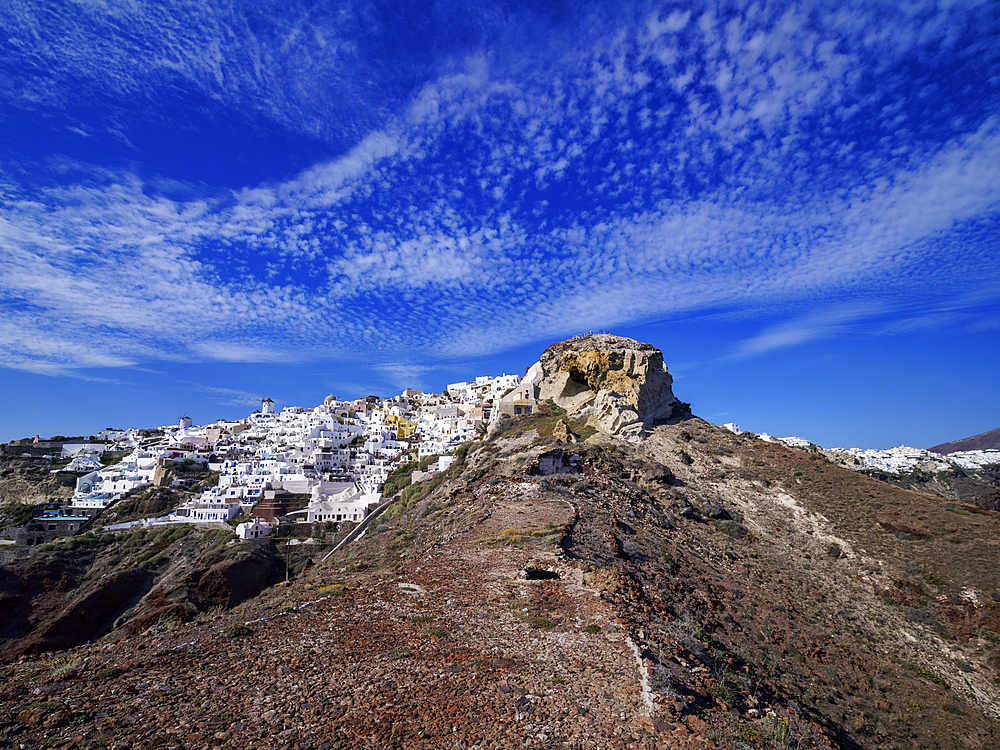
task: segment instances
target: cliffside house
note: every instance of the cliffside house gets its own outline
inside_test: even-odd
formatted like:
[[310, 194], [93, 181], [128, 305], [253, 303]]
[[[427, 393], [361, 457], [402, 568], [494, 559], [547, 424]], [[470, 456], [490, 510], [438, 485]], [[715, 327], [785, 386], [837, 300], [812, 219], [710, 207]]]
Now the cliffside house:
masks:
[[253, 540], [264, 539], [270, 537], [272, 530], [272, 525], [256, 517], [250, 521], [238, 524], [235, 531], [238, 538], [246, 540]]

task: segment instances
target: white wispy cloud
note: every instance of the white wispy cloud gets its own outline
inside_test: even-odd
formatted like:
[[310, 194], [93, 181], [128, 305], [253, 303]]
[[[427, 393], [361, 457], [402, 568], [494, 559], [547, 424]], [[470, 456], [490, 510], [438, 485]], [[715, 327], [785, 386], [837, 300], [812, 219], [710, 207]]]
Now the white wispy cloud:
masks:
[[764, 354], [778, 349], [800, 345], [814, 340], [830, 338], [842, 333], [855, 324], [869, 320], [885, 310], [885, 306], [874, 303], [858, 303], [850, 305], [831, 307], [807, 314], [768, 328], [759, 334], [741, 343], [732, 356], [736, 358], [744, 358]]

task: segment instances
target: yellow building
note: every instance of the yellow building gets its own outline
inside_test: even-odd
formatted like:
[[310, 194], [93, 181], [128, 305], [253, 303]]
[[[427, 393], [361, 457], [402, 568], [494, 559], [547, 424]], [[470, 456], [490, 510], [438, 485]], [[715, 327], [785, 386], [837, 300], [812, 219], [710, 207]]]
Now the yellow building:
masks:
[[417, 423], [402, 416], [391, 415], [387, 415], [385, 419], [385, 424], [397, 426], [397, 434], [398, 438], [407, 438], [411, 436], [415, 433], [417, 427]]

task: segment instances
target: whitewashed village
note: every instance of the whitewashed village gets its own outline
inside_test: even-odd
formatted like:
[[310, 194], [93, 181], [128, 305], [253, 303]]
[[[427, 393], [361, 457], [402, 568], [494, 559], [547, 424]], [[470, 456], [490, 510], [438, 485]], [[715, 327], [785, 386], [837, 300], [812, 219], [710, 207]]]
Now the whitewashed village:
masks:
[[[197, 493], [167, 515], [112, 525], [89, 524], [92, 531], [110, 531], [169, 524], [234, 524], [237, 538], [265, 541], [280, 523], [361, 524], [375, 508], [391, 500], [381, 495], [386, 478], [398, 468], [421, 460], [427, 471], [412, 471], [411, 480], [417, 483], [452, 465], [455, 448], [484, 434], [493, 419], [533, 412], [540, 369], [534, 367], [525, 375], [486, 376], [451, 384], [440, 395], [409, 389], [392, 398], [367, 397], [345, 402], [332, 395], [313, 408], [291, 406], [278, 410], [272, 398], [263, 398], [260, 408], [243, 419], [196, 425], [189, 416], [155, 430], [107, 429], [83, 441], [63, 443], [59, 454], [49, 456], [57, 466], [52, 472], [80, 472], [70, 503], [33, 521], [37, 533], [20, 534], [26, 547], [78, 532], [94, 517], [124, 496], [148, 486], [162, 486], [175, 466], [197, 464], [211, 472], [214, 485]], [[170, 483], [183, 489], [184, 480], [172, 479]], [[107, 465], [109, 456], [124, 456]]]

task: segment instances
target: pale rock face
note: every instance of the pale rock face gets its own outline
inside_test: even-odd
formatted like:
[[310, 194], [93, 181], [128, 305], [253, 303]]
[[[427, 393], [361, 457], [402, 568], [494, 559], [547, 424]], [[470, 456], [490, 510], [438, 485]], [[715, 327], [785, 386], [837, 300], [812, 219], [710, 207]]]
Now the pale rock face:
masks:
[[672, 380], [663, 361], [662, 353], [654, 347], [631, 339], [604, 334], [593, 334], [552, 345], [543, 354], [539, 363], [544, 373], [539, 392], [540, 400], [551, 399], [575, 418], [587, 418], [602, 432], [632, 440], [640, 439], [643, 431], [655, 420], [669, 418], [678, 402], [672, 392]]

